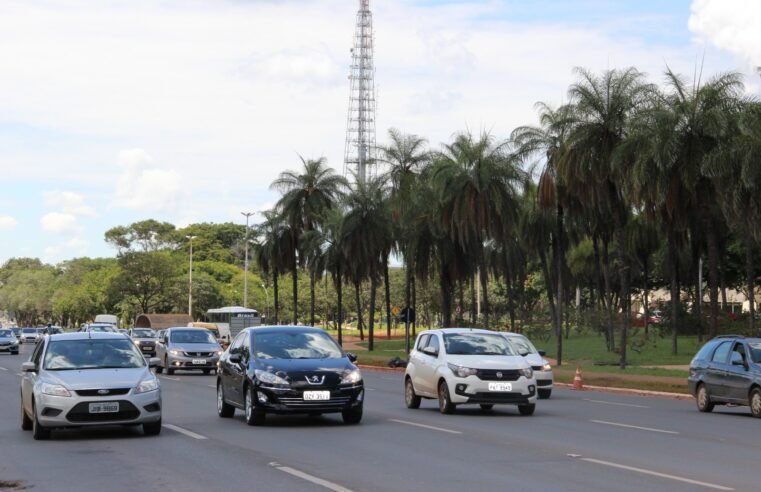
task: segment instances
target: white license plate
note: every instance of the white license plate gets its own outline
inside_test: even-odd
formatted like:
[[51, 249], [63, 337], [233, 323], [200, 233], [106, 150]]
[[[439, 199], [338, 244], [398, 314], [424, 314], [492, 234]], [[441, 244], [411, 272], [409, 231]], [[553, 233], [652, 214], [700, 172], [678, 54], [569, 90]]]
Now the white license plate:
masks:
[[193, 365], [206, 365], [207, 361], [204, 359], [193, 359], [192, 362]]
[[330, 400], [330, 391], [305, 391], [303, 394], [303, 400], [308, 401], [325, 401]]
[[144, 346], [142, 348], [143, 351], [151, 351], [152, 349], [152, 347]]
[[503, 382], [489, 382], [488, 385], [488, 391], [497, 391], [508, 392], [512, 391], [512, 384]]
[[103, 403], [89, 403], [89, 413], [115, 413], [119, 412], [119, 402], [107, 402]]

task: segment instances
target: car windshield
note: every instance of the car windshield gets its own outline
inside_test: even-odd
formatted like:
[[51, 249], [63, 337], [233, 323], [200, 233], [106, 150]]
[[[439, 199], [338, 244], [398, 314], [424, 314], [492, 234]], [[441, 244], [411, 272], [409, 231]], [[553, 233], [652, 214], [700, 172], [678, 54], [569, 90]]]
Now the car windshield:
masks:
[[14, 336], [12, 331], [10, 330], [4, 329], [0, 329], [0, 337], [10, 337]]
[[450, 334], [444, 333], [444, 340], [446, 353], [452, 355], [502, 355], [509, 356], [514, 355], [514, 352], [506, 339], [502, 335], [497, 335], [474, 333], [466, 333]]
[[268, 359], [339, 359], [344, 357], [340, 348], [327, 334], [310, 332], [295, 333], [291, 332], [271, 332], [269, 333], [257, 333], [254, 338], [255, 354], [257, 358]]
[[44, 368], [51, 371], [66, 370], [76, 370], [114, 368], [137, 368], [146, 366], [145, 359], [129, 339], [85, 339], [83, 340], [57, 340], [50, 343], [44, 358]]
[[117, 331], [115, 328], [109, 325], [92, 325], [89, 327], [89, 331], [98, 332], [103, 332], [116, 333]]
[[153, 330], [149, 329], [135, 329], [131, 332], [133, 337], [142, 338], [155, 338], [156, 334]]
[[22, 330], [23, 333], [28, 334], [32, 334], [37, 333], [37, 329], [33, 328], [26, 328]]
[[526, 338], [522, 336], [510, 336], [508, 339], [513, 347], [517, 353], [522, 354], [531, 354], [538, 353], [536, 349], [530, 341]]
[[187, 330], [173, 331], [171, 332], [170, 341], [174, 343], [195, 343], [214, 344], [216, 341], [212, 333], [206, 330], [202, 330]]
[[748, 344], [751, 354], [751, 360], [755, 363], [761, 363], [761, 343], [757, 342], [752, 343]]

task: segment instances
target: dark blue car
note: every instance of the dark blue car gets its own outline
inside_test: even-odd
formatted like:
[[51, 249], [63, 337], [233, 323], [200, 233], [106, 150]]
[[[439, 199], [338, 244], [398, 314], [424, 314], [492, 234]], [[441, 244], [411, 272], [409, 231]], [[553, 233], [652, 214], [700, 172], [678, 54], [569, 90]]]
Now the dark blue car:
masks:
[[695, 396], [698, 409], [702, 412], [711, 412], [715, 405], [733, 404], [749, 406], [753, 417], [761, 418], [761, 338], [748, 338], [740, 336], [731, 335], [714, 338], [703, 346], [692, 360], [688, 379], [689, 391]]

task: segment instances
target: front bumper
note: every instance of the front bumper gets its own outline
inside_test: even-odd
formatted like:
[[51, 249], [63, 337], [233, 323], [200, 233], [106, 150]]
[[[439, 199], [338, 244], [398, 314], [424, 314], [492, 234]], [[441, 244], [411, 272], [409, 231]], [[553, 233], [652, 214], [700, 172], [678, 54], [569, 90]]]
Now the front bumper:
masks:
[[[314, 412], [325, 413], [335, 413], [357, 407], [363, 404], [365, 394], [363, 383], [352, 385], [340, 385], [336, 387], [280, 388], [260, 384], [256, 385], [255, 400], [256, 408], [268, 413], [287, 414], [310, 413]], [[309, 391], [330, 391], [330, 400], [317, 401], [313, 400], [304, 400], [304, 393], [305, 389]]]
[[552, 389], [554, 381], [554, 376], [552, 370], [548, 371], [542, 371], [534, 370], [534, 377], [536, 381], [538, 389]]
[[[217, 369], [219, 358], [218, 354], [212, 357], [189, 357], [182, 355], [175, 355], [167, 354], [167, 366], [173, 369], [184, 370], [200, 370]], [[203, 359], [204, 363], [195, 363]]]
[[[35, 394], [36, 410], [40, 424], [45, 427], [76, 427], [100, 425], [153, 423], [160, 420], [162, 403], [160, 390], [134, 395], [131, 389], [129, 394], [100, 397], [83, 397], [75, 394], [70, 397], [62, 397], [39, 394]], [[101, 413], [89, 414], [89, 403], [100, 403], [103, 402], [119, 402], [120, 411], [116, 413]]]
[[522, 376], [517, 381], [508, 381], [511, 386], [511, 391], [491, 391], [488, 384], [496, 381], [484, 381], [475, 376], [470, 376], [466, 378], [453, 378], [448, 381], [451, 401], [455, 404], [510, 404], [523, 405], [536, 403], [537, 397], [537, 384], [536, 379], [528, 379]]
[[19, 347], [18, 343], [13, 345], [0, 345], [0, 352], [17, 352], [19, 351]]

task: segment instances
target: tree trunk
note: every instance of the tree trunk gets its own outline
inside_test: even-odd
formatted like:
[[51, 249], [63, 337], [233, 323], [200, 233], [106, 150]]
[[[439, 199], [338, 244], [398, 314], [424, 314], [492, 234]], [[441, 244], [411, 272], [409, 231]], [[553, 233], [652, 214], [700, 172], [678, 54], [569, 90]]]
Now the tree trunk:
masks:
[[337, 299], [338, 315], [337, 313], [338, 335], [338, 342], [341, 346], [343, 342], [342, 334], [343, 306], [342, 282], [340, 268], [337, 270], [337, 274], [335, 278], [335, 284]]
[[643, 260], [644, 288], [643, 299], [644, 321], [644, 333], [647, 338], [649, 326], [649, 303], [648, 299], [649, 293], [648, 287], [649, 267], [649, 257], [645, 256]]
[[412, 292], [412, 307], [415, 314], [415, 318], [412, 322], [412, 339], [416, 338], [416, 332], [417, 322], [419, 317], [417, 311], [417, 306], [416, 285], [417, 285], [415, 276], [413, 275], [411, 276]]
[[279, 296], [278, 279], [278, 275], [276, 272], [273, 276], [273, 286], [274, 308], [274, 324], [280, 324], [279, 309]]
[[389, 276], [388, 255], [385, 255], [384, 264], [384, 275], [385, 295], [385, 299], [387, 322], [387, 338], [390, 339], [391, 337], [391, 308], [390, 293]]
[[451, 327], [452, 322], [451, 289], [451, 283], [447, 266], [444, 261], [441, 262], [440, 283], [441, 306], [442, 312], [442, 327], [446, 328]]
[[488, 290], [488, 271], [486, 265], [485, 259], [482, 259], [481, 264], [480, 275], [481, 287], [483, 295], [483, 307], [482, 311], [483, 317], [483, 328], [488, 330], [490, 327], [489, 311]]
[[508, 273], [505, 277], [508, 293], [508, 307], [510, 319], [510, 331], [515, 333], [515, 302], [513, 292], [511, 275]]
[[377, 284], [375, 268], [371, 268], [370, 290], [369, 322], [368, 329], [368, 351], [374, 351], [374, 323], [375, 307], [377, 291]]
[[458, 281], [458, 298], [457, 317], [457, 321], [458, 325], [462, 326], [464, 319], [464, 281]]
[[[551, 287], [551, 281], [545, 280], [545, 287], [549, 305], [550, 305], [550, 310], [551, 320], [553, 328], [557, 326], [556, 317], [556, 312], [554, 294], [553, 290]], [[539, 252], [540, 261], [545, 279], [550, 279], [551, 278], [547, 261], [546, 254], [541, 248]]]
[[721, 310], [725, 313], [729, 311], [728, 307], [727, 296], [727, 292], [725, 274], [725, 263], [724, 259], [727, 251], [722, 251], [719, 256], [719, 282], [721, 298]]
[[669, 260], [671, 312], [672, 338], [672, 355], [677, 355], [678, 316], [679, 314], [679, 295], [678, 262], [678, 253], [674, 236], [674, 231], [670, 231], [668, 235], [668, 242]]
[[410, 343], [410, 325], [409, 312], [411, 308], [411, 300], [412, 266], [407, 258], [405, 272], [405, 305], [406, 310], [405, 323], [405, 346], [406, 354], [409, 354], [411, 350]]
[[709, 266], [709, 282], [711, 309], [711, 321], [709, 339], [716, 336], [718, 331], [718, 324], [719, 308], [718, 299], [719, 275], [718, 266], [719, 260], [718, 245], [715, 228], [709, 219], [707, 235], [707, 242]]
[[358, 323], [358, 327], [360, 335], [360, 340], [364, 342], [363, 321], [361, 301], [361, 289], [360, 291], [361, 282], [357, 279], [354, 280], [355, 292], [355, 297], [357, 312]]
[[293, 301], [293, 323], [294, 325], [298, 323], [298, 268], [296, 255], [295, 254], [292, 266], [292, 279]]
[[557, 283], [557, 315], [556, 319], [557, 355], [557, 366], [562, 365], [563, 325], [563, 273], [564, 259], [563, 236], [563, 208], [558, 204], [556, 210], [557, 215], [555, 240], [556, 244]]
[[315, 326], [315, 290], [316, 276], [314, 271], [310, 268], [310, 326]]
[[477, 303], [476, 294], [475, 279], [475, 275], [469, 275], [470, 291], [470, 318], [471, 326], [474, 326], [477, 321]]
[[692, 234], [693, 237], [692, 242], [693, 267], [695, 287], [695, 301], [693, 305], [693, 313], [696, 317], [697, 321], [697, 331], [698, 341], [702, 341], [703, 322], [702, 311], [702, 274], [700, 264], [700, 250], [698, 237], [700, 236], [696, 231], [696, 229], [693, 225]]
[[754, 275], [753, 254], [753, 241], [750, 231], [747, 227], [743, 234], [743, 238], [745, 253], [745, 257], [746, 279], [748, 292], [749, 310], [749, 333], [752, 335], [756, 335], [755, 330], [755, 297], [754, 292], [755, 288], [754, 283], [755, 273]]
[[603, 269], [604, 289], [605, 305], [607, 312], [608, 321], [606, 329], [608, 334], [609, 346], [609, 351], [615, 351], [614, 311], [613, 294], [611, 286], [610, 270], [609, 245], [607, 240], [603, 240], [603, 248], [602, 255]]

